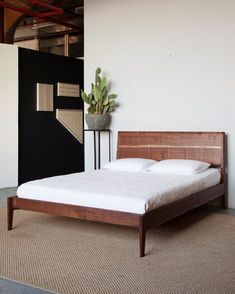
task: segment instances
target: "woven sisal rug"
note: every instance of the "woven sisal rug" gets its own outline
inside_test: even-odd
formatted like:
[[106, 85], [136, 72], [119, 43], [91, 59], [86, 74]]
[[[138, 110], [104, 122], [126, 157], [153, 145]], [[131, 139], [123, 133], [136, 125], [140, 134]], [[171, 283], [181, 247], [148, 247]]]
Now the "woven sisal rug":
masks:
[[139, 258], [138, 237], [138, 232], [134, 229], [116, 226], [28, 212], [15, 211], [14, 230], [7, 232], [6, 227], [6, 209], [0, 209], [0, 275], [12, 279], [60, 293], [69, 293], [78, 294], [89, 293], [93, 294], [122, 293], [186, 294], [195, 293], [217, 294], [235, 293], [235, 217], [220, 214], [197, 211], [192, 212], [147, 233], [146, 251], [147, 255], [143, 258]]

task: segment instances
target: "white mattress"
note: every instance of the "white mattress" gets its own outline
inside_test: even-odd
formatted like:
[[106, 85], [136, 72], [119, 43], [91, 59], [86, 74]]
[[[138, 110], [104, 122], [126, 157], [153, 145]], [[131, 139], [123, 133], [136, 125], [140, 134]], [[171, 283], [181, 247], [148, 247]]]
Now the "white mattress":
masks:
[[202, 173], [188, 176], [164, 175], [155, 174], [151, 172], [125, 172], [105, 170], [89, 171], [85, 172], [47, 178], [33, 181], [23, 184], [18, 188], [17, 193], [19, 197], [24, 198], [76, 205], [127, 212], [142, 214], [153, 209], [187, 196], [194, 193], [199, 192], [220, 182], [220, 173], [217, 169], [211, 168]]

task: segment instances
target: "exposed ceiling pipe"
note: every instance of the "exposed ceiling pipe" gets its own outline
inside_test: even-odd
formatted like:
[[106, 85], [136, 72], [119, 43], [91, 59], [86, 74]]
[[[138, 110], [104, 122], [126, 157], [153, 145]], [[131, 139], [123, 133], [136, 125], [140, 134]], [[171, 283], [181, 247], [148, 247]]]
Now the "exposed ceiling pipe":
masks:
[[81, 32], [82, 30], [80, 26], [55, 18], [54, 15], [58, 15], [63, 13], [63, 9], [61, 8], [50, 5], [47, 4], [36, 0], [27, 0], [34, 4], [36, 3], [39, 5], [45, 7], [43, 8], [51, 9], [51, 11], [53, 7], [53, 11], [49, 12], [39, 13], [35, 11], [21, 7], [17, 6], [1, 1], [0, 2], [0, 7], [2, 7], [17, 11], [25, 14], [30, 16], [50, 21], [73, 29]]
[[[52, 12], [40, 13], [33, 11], [29, 9], [17, 6], [1, 1], [0, 4], [0, 6], [6, 8], [20, 12], [31, 16], [39, 18], [43, 18], [43, 19], [49, 16], [57, 14], [62, 14], [63, 12], [63, 10], [59, 8], [58, 9], [60, 10], [53, 10]], [[32, 3], [34, 3], [35, 0], [28, 0]], [[43, 5], [43, 7], [47, 7], [45, 6]]]
[[36, 0], [27, 0], [33, 4], [35, 4], [43, 7], [49, 9], [47, 10], [51, 10], [51, 12], [49, 12], [39, 13], [39, 18], [43, 18], [54, 15], [59, 15], [63, 13], [63, 9], [59, 7], [52, 5], [50, 5], [46, 3]]

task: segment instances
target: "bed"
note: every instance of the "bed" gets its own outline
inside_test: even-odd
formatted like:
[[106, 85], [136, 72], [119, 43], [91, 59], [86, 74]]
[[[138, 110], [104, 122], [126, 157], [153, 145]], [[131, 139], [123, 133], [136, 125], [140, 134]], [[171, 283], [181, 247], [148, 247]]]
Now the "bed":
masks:
[[[142, 186], [148, 189], [152, 191], [155, 185], [154, 177], [144, 174], [138, 174], [134, 175], [129, 173], [120, 174], [116, 173], [113, 181], [116, 181], [118, 187], [125, 186], [116, 191], [115, 198], [110, 201], [104, 197], [97, 198], [97, 201], [83, 202], [82, 197], [79, 203], [74, 201], [76, 195], [65, 187], [63, 190], [55, 190], [51, 198], [47, 194], [47, 189], [42, 190], [41, 194], [45, 194], [45, 198], [41, 198], [37, 199], [37, 191], [40, 181], [34, 181], [29, 192], [25, 189], [19, 190], [18, 196], [8, 197], [8, 230], [12, 230], [13, 220], [13, 211], [19, 209], [47, 213], [57, 215], [132, 227], [138, 228], [139, 232], [139, 244], [141, 257], [145, 256], [145, 242], [147, 230], [153, 226], [157, 226], [197, 207], [217, 198], [221, 197], [223, 201], [223, 207], [227, 208], [227, 177], [226, 142], [224, 132], [118, 132], [117, 158], [145, 158], [157, 160], [170, 159], [189, 159], [198, 160], [210, 163], [213, 168], [205, 174], [207, 181], [211, 179], [211, 173], [218, 173], [217, 168], [220, 168], [220, 175], [219, 182], [211, 182], [210, 186], [201, 186], [200, 192], [195, 192], [193, 183], [192, 185], [188, 179], [184, 181], [188, 192], [184, 194], [185, 189], [181, 190], [167, 198], [160, 203], [147, 202], [143, 202], [142, 198], [150, 198], [147, 193], [139, 198], [134, 196], [140, 192]], [[101, 184], [102, 178], [109, 178], [112, 182], [113, 174], [108, 171], [94, 171], [92, 172], [83, 174], [87, 182], [92, 178]], [[136, 180], [136, 191], [135, 189], [126, 195], [125, 178]], [[54, 181], [62, 182], [64, 178], [57, 177], [53, 178], [49, 178], [45, 180], [49, 187], [53, 187]], [[65, 176], [69, 180], [70, 186], [78, 181], [75, 174]], [[65, 204], [63, 201], [63, 193], [67, 194], [67, 199], [72, 199]], [[92, 190], [87, 190], [87, 194], [92, 194]], [[30, 198], [31, 193], [35, 193], [35, 197]], [[142, 181], [142, 185], [138, 186], [138, 181]], [[176, 183], [178, 178], [173, 178]], [[202, 183], [206, 182], [202, 179]]]

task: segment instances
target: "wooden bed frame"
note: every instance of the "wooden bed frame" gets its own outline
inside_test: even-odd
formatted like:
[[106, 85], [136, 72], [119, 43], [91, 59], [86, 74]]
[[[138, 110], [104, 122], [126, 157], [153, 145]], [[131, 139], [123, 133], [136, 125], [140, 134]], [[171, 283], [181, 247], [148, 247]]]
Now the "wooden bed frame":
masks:
[[223, 201], [223, 207], [227, 209], [227, 157], [225, 136], [225, 132], [119, 132], [118, 137], [117, 158], [139, 157], [158, 160], [167, 159], [193, 159], [208, 162], [213, 166], [221, 168], [221, 183], [203, 191], [186, 197], [143, 214], [139, 214], [115, 211], [86, 207], [56, 203], [21, 198], [14, 196], [8, 198], [8, 230], [12, 230], [13, 218], [13, 211], [19, 209], [40, 212], [81, 219], [139, 228], [140, 257], [143, 257], [145, 253], [145, 247], [146, 231], [153, 226], [157, 226], [210, 201], [217, 198], [222, 197]]

